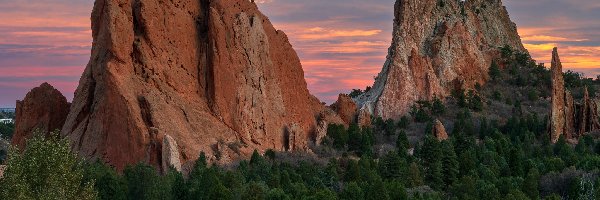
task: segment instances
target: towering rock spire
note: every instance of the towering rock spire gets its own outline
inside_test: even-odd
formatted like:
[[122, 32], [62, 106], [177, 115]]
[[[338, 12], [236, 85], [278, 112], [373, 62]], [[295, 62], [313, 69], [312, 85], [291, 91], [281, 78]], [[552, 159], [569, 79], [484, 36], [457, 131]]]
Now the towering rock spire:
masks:
[[92, 32], [94, 41], [90, 60], [80, 80], [71, 109], [61, 133], [72, 140], [73, 149], [83, 156], [94, 159], [102, 159], [121, 170], [128, 164], [145, 162], [158, 166], [164, 161], [162, 147], [165, 135], [170, 135], [169, 143], [177, 144], [179, 154], [172, 152], [167, 155], [179, 155], [182, 165], [196, 158], [203, 150], [212, 161], [223, 161], [250, 154], [255, 149], [293, 150], [305, 148], [317, 123], [315, 117], [325, 107], [313, 96], [309, 94], [300, 61], [284, 33], [274, 28], [266, 16], [259, 12], [252, 0], [192, 0], [170, 1], [140, 0], [96, 0], [92, 15]]
[[446, 97], [457, 86], [467, 89], [473, 88], [476, 83], [482, 84], [487, 78], [487, 73], [493, 58], [500, 54], [498, 48], [507, 45], [517, 51], [525, 52], [515, 25], [510, 19], [506, 9], [499, 0], [490, 1], [482, 0], [457, 1], [452, 0], [397, 0], [395, 6], [395, 14], [393, 38], [386, 61], [371, 90], [357, 99], [360, 108], [369, 110], [372, 114], [385, 118], [398, 118], [407, 113], [412, 105], [419, 100], [430, 100], [434, 97]]
[[[551, 67], [552, 89], [551, 103], [552, 102], [550, 125], [551, 123], [550, 134], [551, 142], [555, 143], [561, 135], [565, 134], [565, 130], [571, 130], [565, 127], [566, 120], [565, 107], [566, 109], [565, 98], [572, 100], [572, 97], [570, 97], [570, 93], [567, 93], [568, 96], [566, 96], [563, 77], [562, 66], [558, 53], [557, 48], [553, 48]], [[568, 135], [573, 134], [569, 132]], [[568, 109], [571, 110], [572, 108]]]
[[558, 53], [557, 48], [554, 48], [553, 51], [551, 67], [552, 89], [552, 103], [550, 121], [550, 136], [551, 142], [556, 143], [562, 134], [567, 139], [576, 139], [591, 131], [600, 130], [600, 123], [598, 115], [598, 106], [597, 102], [591, 99], [587, 87], [584, 87], [583, 92], [583, 98], [580, 103], [576, 103], [570, 91], [566, 89], [562, 69], [562, 65]]

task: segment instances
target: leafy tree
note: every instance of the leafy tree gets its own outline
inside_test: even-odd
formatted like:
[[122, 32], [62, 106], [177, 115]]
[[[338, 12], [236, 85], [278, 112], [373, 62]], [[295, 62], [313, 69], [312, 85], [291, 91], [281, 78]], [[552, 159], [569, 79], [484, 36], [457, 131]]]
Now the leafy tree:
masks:
[[27, 143], [27, 147], [22, 153], [18, 150], [14, 148], [10, 150], [7, 162], [7, 167], [3, 179], [0, 179], [0, 199], [97, 199], [97, 193], [93, 189], [94, 182], [83, 182], [83, 165], [70, 150], [69, 140], [59, 138], [58, 132], [54, 132], [47, 138], [43, 137], [40, 133], [35, 133], [33, 138], [29, 139]]

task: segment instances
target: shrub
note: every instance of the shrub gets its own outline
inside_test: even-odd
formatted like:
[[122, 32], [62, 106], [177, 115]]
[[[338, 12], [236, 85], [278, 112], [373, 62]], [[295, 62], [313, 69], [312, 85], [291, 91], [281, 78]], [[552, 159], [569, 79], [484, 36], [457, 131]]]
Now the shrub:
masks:
[[492, 61], [492, 63], [489, 69], [489, 71], [488, 73], [491, 79], [495, 81], [496, 80], [500, 77], [501, 73], [499, 65], [494, 61]]
[[96, 199], [97, 192], [93, 190], [94, 182], [83, 182], [83, 169], [81, 161], [70, 151], [70, 145], [68, 140], [59, 138], [58, 132], [54, 132], [47, 138], [36, 132], [33, 138], [27, 141], [27, 148], [22, 153], [17, 149], [14, 148], [10, 150], [5, 173], [4, 178], [0, 180], [0, 199]]

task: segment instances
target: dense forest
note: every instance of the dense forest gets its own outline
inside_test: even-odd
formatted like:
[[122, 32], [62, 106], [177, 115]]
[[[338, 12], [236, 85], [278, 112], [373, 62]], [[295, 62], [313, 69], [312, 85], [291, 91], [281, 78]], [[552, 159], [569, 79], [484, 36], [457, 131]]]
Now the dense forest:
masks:
[[[550, 144], [547, 115], [549, 90], [551, 84], [549, 71], [543, 66], [532, 61], [529, 55], [502, 48], [503, 58], [490, 66], [490, 83], [469, 91], [457, 90], [449, 99], [418, 102], [408, 115], [398, 120], [385, 120], [374, 117], [372, 126], [363, 127], [353, 124], [348, 127], [333, 124], [329, 126], [327, 136], [321, 145], [314, 147], [315, 159], [290, 159], [291, 154], [269, 150], [261, 154], [255, 151], [249, 160], [241, 161], [233, 166], [217, 166], [209, 164], [202, 153], [191, 171], [185, 174], [172, 170], [161, 175], [153, 166], [142, 164], [127, 167], [121, 174], [101, 163], [90, 163], [80, 160], [70, 152], [68, 142], [55, 134], [48, 138], [38, 136], [28, 141], [28, 148], [23, 151], [11, 150], [4, 179], [0, 179], [0, 199], [112, 199], [304, 199], [488, 199], [600, 199], [600, 143], [597, 133], [590, 133], [573, 142], [561, 137], [556, 144]], [[597, 80], [587, 79], [583, 75], [569, 71], [565, 73], [566, 85], [577, 95], [585, 86], [595, 95]], [[435, 118], [447, 121], [449, 138], [445, 140], [434, 137], [432, 131]], [[355, 96], [362, 91], [354, 90]]]

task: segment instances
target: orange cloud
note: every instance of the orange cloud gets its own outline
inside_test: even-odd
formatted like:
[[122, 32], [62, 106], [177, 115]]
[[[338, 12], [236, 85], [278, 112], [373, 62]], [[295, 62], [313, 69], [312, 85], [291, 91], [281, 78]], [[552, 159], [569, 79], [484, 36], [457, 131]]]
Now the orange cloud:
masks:
[[310, 40], [319, 39], [331, 39], [337, 37], [364, 37], [373, 36], [381, 33], [383, 31], [378, 29], [368, 30], [362, 30], [358, 29], [354, 30], [347, 30], [327, 29], [319, 27], [309, 28], [306, 32], [297, 33], [299, 39], [312, 39]]
[[544, 35], [531, 35], [529, 36], [523, 36], [522, 39], [525, 42], [531, 41], [546, 42], [565, 42], [572, 41], [577, 42], [588, 41], [588, 39], [577, 39], [561, 37], [552, 36]]

